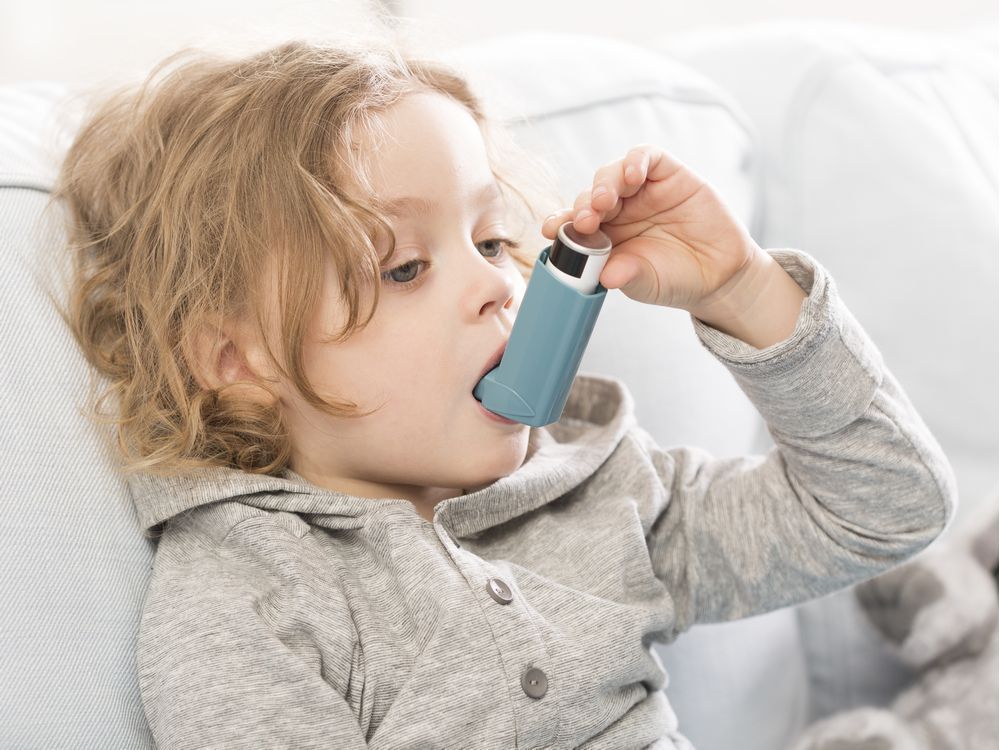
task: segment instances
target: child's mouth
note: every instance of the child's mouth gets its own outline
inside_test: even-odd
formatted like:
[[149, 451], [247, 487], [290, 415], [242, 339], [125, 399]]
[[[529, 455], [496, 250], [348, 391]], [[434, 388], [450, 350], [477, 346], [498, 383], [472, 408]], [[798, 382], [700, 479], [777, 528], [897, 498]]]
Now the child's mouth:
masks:
[[480, 401], [473, 396], [473, 398], [479, 411], [488, 418], [501, 423], [511, 425], [519, 425], [520, 423], [497, 414], [485, 408]]

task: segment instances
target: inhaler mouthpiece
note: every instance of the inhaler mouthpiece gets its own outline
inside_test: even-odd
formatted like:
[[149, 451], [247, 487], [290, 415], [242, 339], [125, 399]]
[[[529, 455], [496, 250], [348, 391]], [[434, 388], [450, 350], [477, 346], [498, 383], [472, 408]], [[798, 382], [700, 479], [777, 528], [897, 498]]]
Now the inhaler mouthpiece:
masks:
[[607, 292], [598, 280], [613, 247], [610, 239], [602, 231], [586, 234], [579, 233], [569, 221], [560, 226], [552, 244], [544, 249], [537, 259], [500, 364], [484, 376], [473, 390], [473, 394], [488, 410], [512, 420], [538, 427], [557, 421], [560, 417]]

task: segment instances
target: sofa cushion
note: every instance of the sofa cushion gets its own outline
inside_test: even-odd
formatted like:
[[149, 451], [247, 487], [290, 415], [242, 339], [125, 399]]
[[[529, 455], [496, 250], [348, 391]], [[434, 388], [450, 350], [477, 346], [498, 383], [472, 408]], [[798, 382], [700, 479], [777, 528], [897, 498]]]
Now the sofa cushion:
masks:
[[[651, 46], [698, 69], [727, 90], [750, 116], [762, 157], [763, 216], [761, 238], [770, 247], [795, 246], [812, 254], [832, 272], [848, 305], [868, 331], [955, 468], [961, 498], [956, 523], [935, 543], [940, 543], [980, 503], [995, 497], [998, 453], [997, 318], [998, 239], [997, 56], [995, 36], [970, 29], [968, 33], [945, 34], [832, 22], [782, 21], [744, 27], [666, 35]], [[811, 720], [861, 705], [885, 705], [914, 675], [885, 648], [849, 589], [798, 607], [812, 680]], [[774, 444], [764, 435], [760, 450]]]
[[100, 430], [82, 415], [89, 371], [73, 340], [46, 297], [57, 268], [58, 249], [65, 239], [59, 210], [44, 212], [66, 132], [59, 129], [54, 104], [65, 99], [66, 88], [50, 82], [0, 87], [0, 252], [6, 272], [0, 278], [2, 357], [0, 375], [4, 388], [2, 503], [5, 517], [0, 529], [0, 566], [4, 605], [0, 610], [0, 659], [5, 677], [0, 681], [0, 744], [4, 747], [152, 747], [140, 702], [134, 663], [135, 634], [155, 548], [141, 535], [132, 501], [100, 439]]

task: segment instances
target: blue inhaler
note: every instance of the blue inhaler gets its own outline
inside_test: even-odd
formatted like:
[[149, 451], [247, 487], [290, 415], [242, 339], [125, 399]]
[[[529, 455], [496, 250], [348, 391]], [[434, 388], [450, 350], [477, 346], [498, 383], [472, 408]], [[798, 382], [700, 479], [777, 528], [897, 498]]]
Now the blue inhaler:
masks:
[[560, 418], [581, 360], [607, 293], [598, 280], [613, 247], [610, 240], [601, 230], [587, 235], [577, 232], [570, 221], [561, 225], [552, 244], [544, 249], [536, 261], [500, 364], [482, 377], [473, 390], [473, 395], [490, 411], [512, 420], [536, 427], [555, 422]]

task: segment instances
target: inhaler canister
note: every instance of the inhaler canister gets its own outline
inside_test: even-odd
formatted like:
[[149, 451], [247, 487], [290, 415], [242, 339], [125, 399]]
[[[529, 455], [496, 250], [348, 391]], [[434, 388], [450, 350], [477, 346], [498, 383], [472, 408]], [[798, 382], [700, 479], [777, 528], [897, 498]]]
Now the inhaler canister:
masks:
[[570, 221], [560, 226], [552, 244], [544, 249], [537, 259], [500, 364], [484, 376], [473, 390], [473, 394], [488, 410], [512, 420], [537, 427], [557, 421], [561, 415], [607, 292], [598, 280], [613, 247], [610, 239], [600, 230], [590, 234], [577, 232]]
[[573, 226], [570, 220], [559, 227], [556, 238], [552, 244], [545, 264], [558, 280], [586, 295], [594, 293], [599, 285], [599, 278], [610, 254], [611, 242], [607, 235], [598, 230], [590, 234], [581, 234]]

